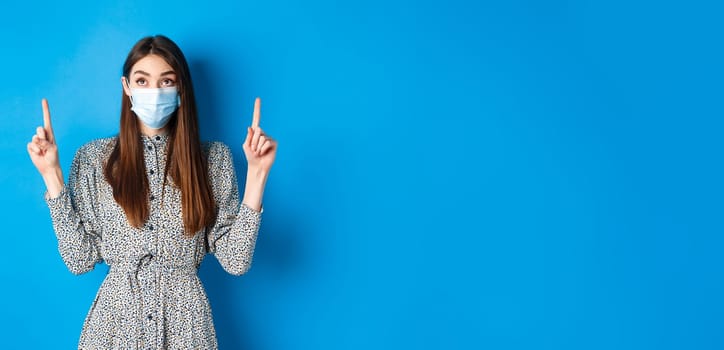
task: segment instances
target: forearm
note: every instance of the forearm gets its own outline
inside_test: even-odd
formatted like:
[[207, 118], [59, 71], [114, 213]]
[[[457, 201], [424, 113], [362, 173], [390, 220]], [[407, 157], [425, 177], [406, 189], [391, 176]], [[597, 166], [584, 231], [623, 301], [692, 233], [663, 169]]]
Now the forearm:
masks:
[[83, 273], [92, 269], [96, 262], [100, 261], [100, 249], [96, 233], [92, 231], [87, 231], [85, 225], [78, 212], [72, 205], [69, 190], [66, 188], [55, 197], [45, 199], [49, 208], [54, 230], [58, 241], [58, 248], [61, 256], [66, 265], [72, 273], [77, 274]]
[[64, 181], [62, 171], [60, 168], [57, 168], [52, 170], [47, 173], [42, 175], [45, 184], [50, 198], [56, 198], [60, 193], [64, 185]]
[[211, 241], [209, 245], [224, 270], [234, 275], [241, 275], [247, 272], [251, 265], [261, 222], [261, 213], [246, 205], [240, 207], [238, 212], [233, 214], [229, 212], [219, 214], [222, 222], [217, 222], [215, 229], [210, 236]]
[[247, 173], [246, 181], [242, 203], [257, 212], [261, 210], [263, 196], [264, 190], [268, 176], [268, 172], [256, 169], [250, 168]]
[[[217, 259], [225, 270], [234, 275], [241, 275], [247, 272], [250, 268], [260, 225], [262, 200], [267, 174], [250, 168], [247, 174], [242, 207], [235, 205], [228, 206], [219, 213], [219, 220], [211, 236], [214, 243], [210, 244]], [[238, 204], [238, 199], [231, 201]]]

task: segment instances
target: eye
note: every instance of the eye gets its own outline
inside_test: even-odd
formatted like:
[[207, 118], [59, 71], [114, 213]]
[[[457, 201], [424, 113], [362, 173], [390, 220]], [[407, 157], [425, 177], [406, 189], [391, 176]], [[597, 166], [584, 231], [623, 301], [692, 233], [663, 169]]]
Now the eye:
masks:
[[147, 82], [144, 78], [140, 78], [136, 80], [136, 84], [139, 86], [144, 86], [148, 83]]
[[166, 87], [170, 87], [175, 86], [175, 81], [171, 79], [164, 79], [162, 82], [162, 86]]

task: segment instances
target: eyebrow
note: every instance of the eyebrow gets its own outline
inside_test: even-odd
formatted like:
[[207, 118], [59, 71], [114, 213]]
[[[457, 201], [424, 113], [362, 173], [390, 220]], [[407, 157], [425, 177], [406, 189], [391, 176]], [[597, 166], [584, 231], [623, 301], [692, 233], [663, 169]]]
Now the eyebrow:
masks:
[[[150, 74], [146, 72], [141, 70], [138, 70], [133, 73], [134, 74], [140, 74], [146, 76], [150, 76]], [[175, 74], [175, 72], [171, 70], [172, 71], [167, 71], [162, 73], [160, 76], [163, 76]]]

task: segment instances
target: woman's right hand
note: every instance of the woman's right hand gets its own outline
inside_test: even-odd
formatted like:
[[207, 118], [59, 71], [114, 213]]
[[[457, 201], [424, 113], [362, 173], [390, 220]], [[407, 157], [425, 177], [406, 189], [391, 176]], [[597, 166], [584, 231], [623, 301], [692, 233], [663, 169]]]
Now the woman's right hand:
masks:
[[33, 163], [45, 181], [50, 197], [56, 197], [61, 191], [63, 184], [63, 177], [59, 162], [58, 150], [51, 123], [48, 103], [46, 99], [42, 99], [44, 123], [43, 127], [38, 126], [35, 134], [27, 145], [28, 152]]

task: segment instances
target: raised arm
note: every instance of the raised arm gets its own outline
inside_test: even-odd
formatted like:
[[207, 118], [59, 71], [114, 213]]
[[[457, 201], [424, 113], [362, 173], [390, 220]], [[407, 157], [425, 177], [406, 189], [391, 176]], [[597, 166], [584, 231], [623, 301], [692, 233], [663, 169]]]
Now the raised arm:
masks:
[[222, 144], [214, 144], [210, 150], [209, 163], [218, 211], [216, 224], [207, 237], [210, 251], [215, 254], [224, 269], [231, 274], [238, 275], [245, 273], [250, 268], [261, 219], [263, 193], [271, 166], [274, 161], [277, 147], [277, 143], [262, 131], [259, 125], [261, 100], [256, 98], [252, 126], [247, 128], [247, 135], [243, 145], [244, 152], [248, 163], [248, 170], [243, 202], [239, 205], [239, 196], [233, 162], [230, 150]]
[[61, 257], [70, 271], [75, 274], [83, 273], [93, 269], [94, 265], [101, 260], [101, 236], [96, 217], [96, 202], [95, 173], [91, 157], [87, 151], [88, 146], [84, 146], [76, 154], [73, 160], [68, 186], [64, 184], [63, 175], [59, 165], [58, 150], [50, 119], [50, 114], [47, 101], [43, 99], [44, 126], [37, 128], [36, 133], [27, 147], [32, 161], [43, 178], [47, 188], [46, 201], [49, 207]]

